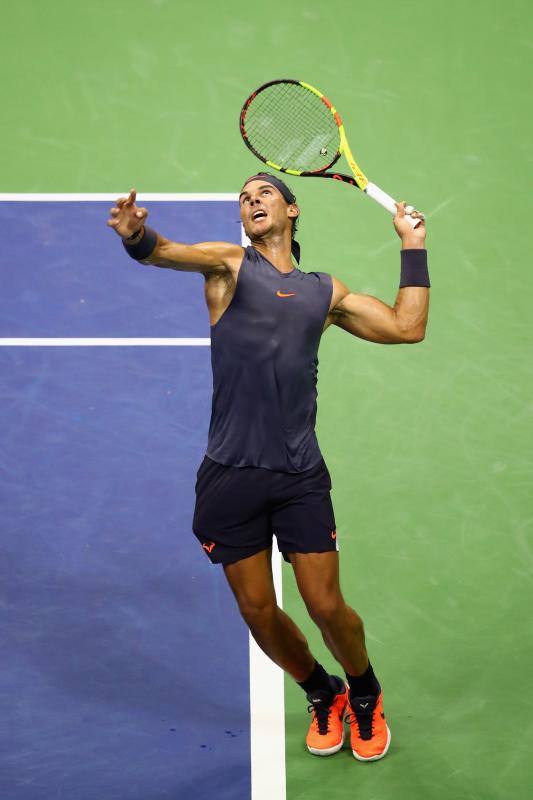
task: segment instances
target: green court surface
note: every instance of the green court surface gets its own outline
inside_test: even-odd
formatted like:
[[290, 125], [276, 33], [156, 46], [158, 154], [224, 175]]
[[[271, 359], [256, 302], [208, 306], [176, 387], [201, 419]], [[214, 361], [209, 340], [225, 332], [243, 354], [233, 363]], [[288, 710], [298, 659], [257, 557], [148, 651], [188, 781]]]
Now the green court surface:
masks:
[[[287, 789], [288, 799], [359, 798], [366, 800], [524, 800], [531, 795], [531, 580], [533, 564], [531, 309], [531, 98], [532, 10], [528, 1], [414, 2], [234, 2], [149, 1], [72, 3], [20, 1], [3, 9], [2, 142], [0, 168], [2, 192], [126, 192], [133, 184], [141, 192], [234, 192], [259, 165], [241, 142], [236, 122], [242, 101], [254, 87], [274, 77], [294, 77], [313, 83], [331, 97], [342, 114], [354, 154], [371, 180], [393, 195], [415, 204], [428, 215], [428, 250], [433, 283], [427, 340], [415, 346], [383, 347], [356, 340], [340, 329], [328, 329], [320, 349], [318, 437], [332, 476], [345, 595], [365, 620], [371, 660], [382, 683], [393, 738], [390, 754], [379, 764], [359, 764], [346, 749], [330, 760], [310, 757], [302, 744], [308, 720], [300, 688], [286, 681]], [[399, 243], [387, 213], [352, 189], [329, 181], [291, 180], [301, 206], [302, 268], [330, 271], [354, 289], [393, 302], [397, 288]], [[318, 656], [331, 670], [335, 666], [304, 611], [288, 567], [284, 567], [284, 606], [308, 635]]]

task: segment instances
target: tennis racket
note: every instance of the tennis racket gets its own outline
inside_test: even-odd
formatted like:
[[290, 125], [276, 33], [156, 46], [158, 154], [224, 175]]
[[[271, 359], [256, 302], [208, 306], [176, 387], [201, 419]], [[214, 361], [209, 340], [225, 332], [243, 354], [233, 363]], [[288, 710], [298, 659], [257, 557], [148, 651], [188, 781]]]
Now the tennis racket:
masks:
[[[398, 212], [393, 198], [367, 179], [353, 157], [339, 113], [328, 99], [318, 90], [305, 82], [289, 79], [280, 79], [265, 83], [250, 95], [243, 105], [240, 116], [240, 131], [246, 145], [257, 157], [271, 168], [294, 176], [330, 178], [357, 187], [394, 215]], [[337, 162], [344, 154], [353, 176], [329, 171]], [[414, 228], [421, 222], [420, 218], [410, 216], [415, 209], [411, 206], [406, 206], [406, 218]]]

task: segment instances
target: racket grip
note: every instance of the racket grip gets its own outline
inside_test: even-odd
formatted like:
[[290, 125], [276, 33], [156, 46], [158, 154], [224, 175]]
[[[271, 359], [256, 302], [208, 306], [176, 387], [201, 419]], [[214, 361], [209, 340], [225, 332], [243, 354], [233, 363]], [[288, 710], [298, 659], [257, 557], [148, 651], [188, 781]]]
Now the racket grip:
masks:
[[[394, 199], [374, 184], [369, 181], [364, 191], [364, 192], [392, 214], [396, 216], [397, 210]], [[407, 213], [405, 219], [411, 224], [414, 229], [422, 221], [418, 218], [413, 218]]]

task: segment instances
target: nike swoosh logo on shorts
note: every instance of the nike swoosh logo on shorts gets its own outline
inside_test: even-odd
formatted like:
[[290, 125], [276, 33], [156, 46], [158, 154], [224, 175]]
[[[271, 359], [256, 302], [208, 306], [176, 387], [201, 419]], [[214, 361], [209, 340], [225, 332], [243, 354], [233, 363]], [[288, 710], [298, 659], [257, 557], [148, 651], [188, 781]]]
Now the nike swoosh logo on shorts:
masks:
[[336, 539], [337, 533], [336, 535], [336, 531], [332, 531], [331, 533], [331, 537], [332, 539]]
[[283, 293], [279, 290], [275, 293], [280, 297], [286, 297], [295, 296], [296, 293]]
[[209, 554], [211, 553], [215, 546], [215, 543], [213, 542], [208, 543], [210, 544], [203, 543], [202, 546]]

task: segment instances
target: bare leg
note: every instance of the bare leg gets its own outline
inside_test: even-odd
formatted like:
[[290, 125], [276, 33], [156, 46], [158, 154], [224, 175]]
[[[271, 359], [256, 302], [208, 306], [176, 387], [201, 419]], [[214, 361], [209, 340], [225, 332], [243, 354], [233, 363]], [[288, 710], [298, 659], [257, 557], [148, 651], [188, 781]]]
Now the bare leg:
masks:
[[363, 621], [356, 612], [345, 603], [339, 584], [338, 552], [325, 552], [327, 553], [291, 554], [291, 561], [299, 590], [311, 617], [320, 629], [325, 643], [335, 658], [342, 666], [347, 674], [357, 676], [365, 672], [369, 664], [365, 643]]
[[279, 666], [286, 671], [298, 682], [305, 681], [314, 669], [315, 660], [310, 651], [305, 637], [288, 615], [278, 607], [273, 582], [271, 562], [271, 549], [224, 567], [226, 577], [235, 596], [241, 613], [259, 647]]

